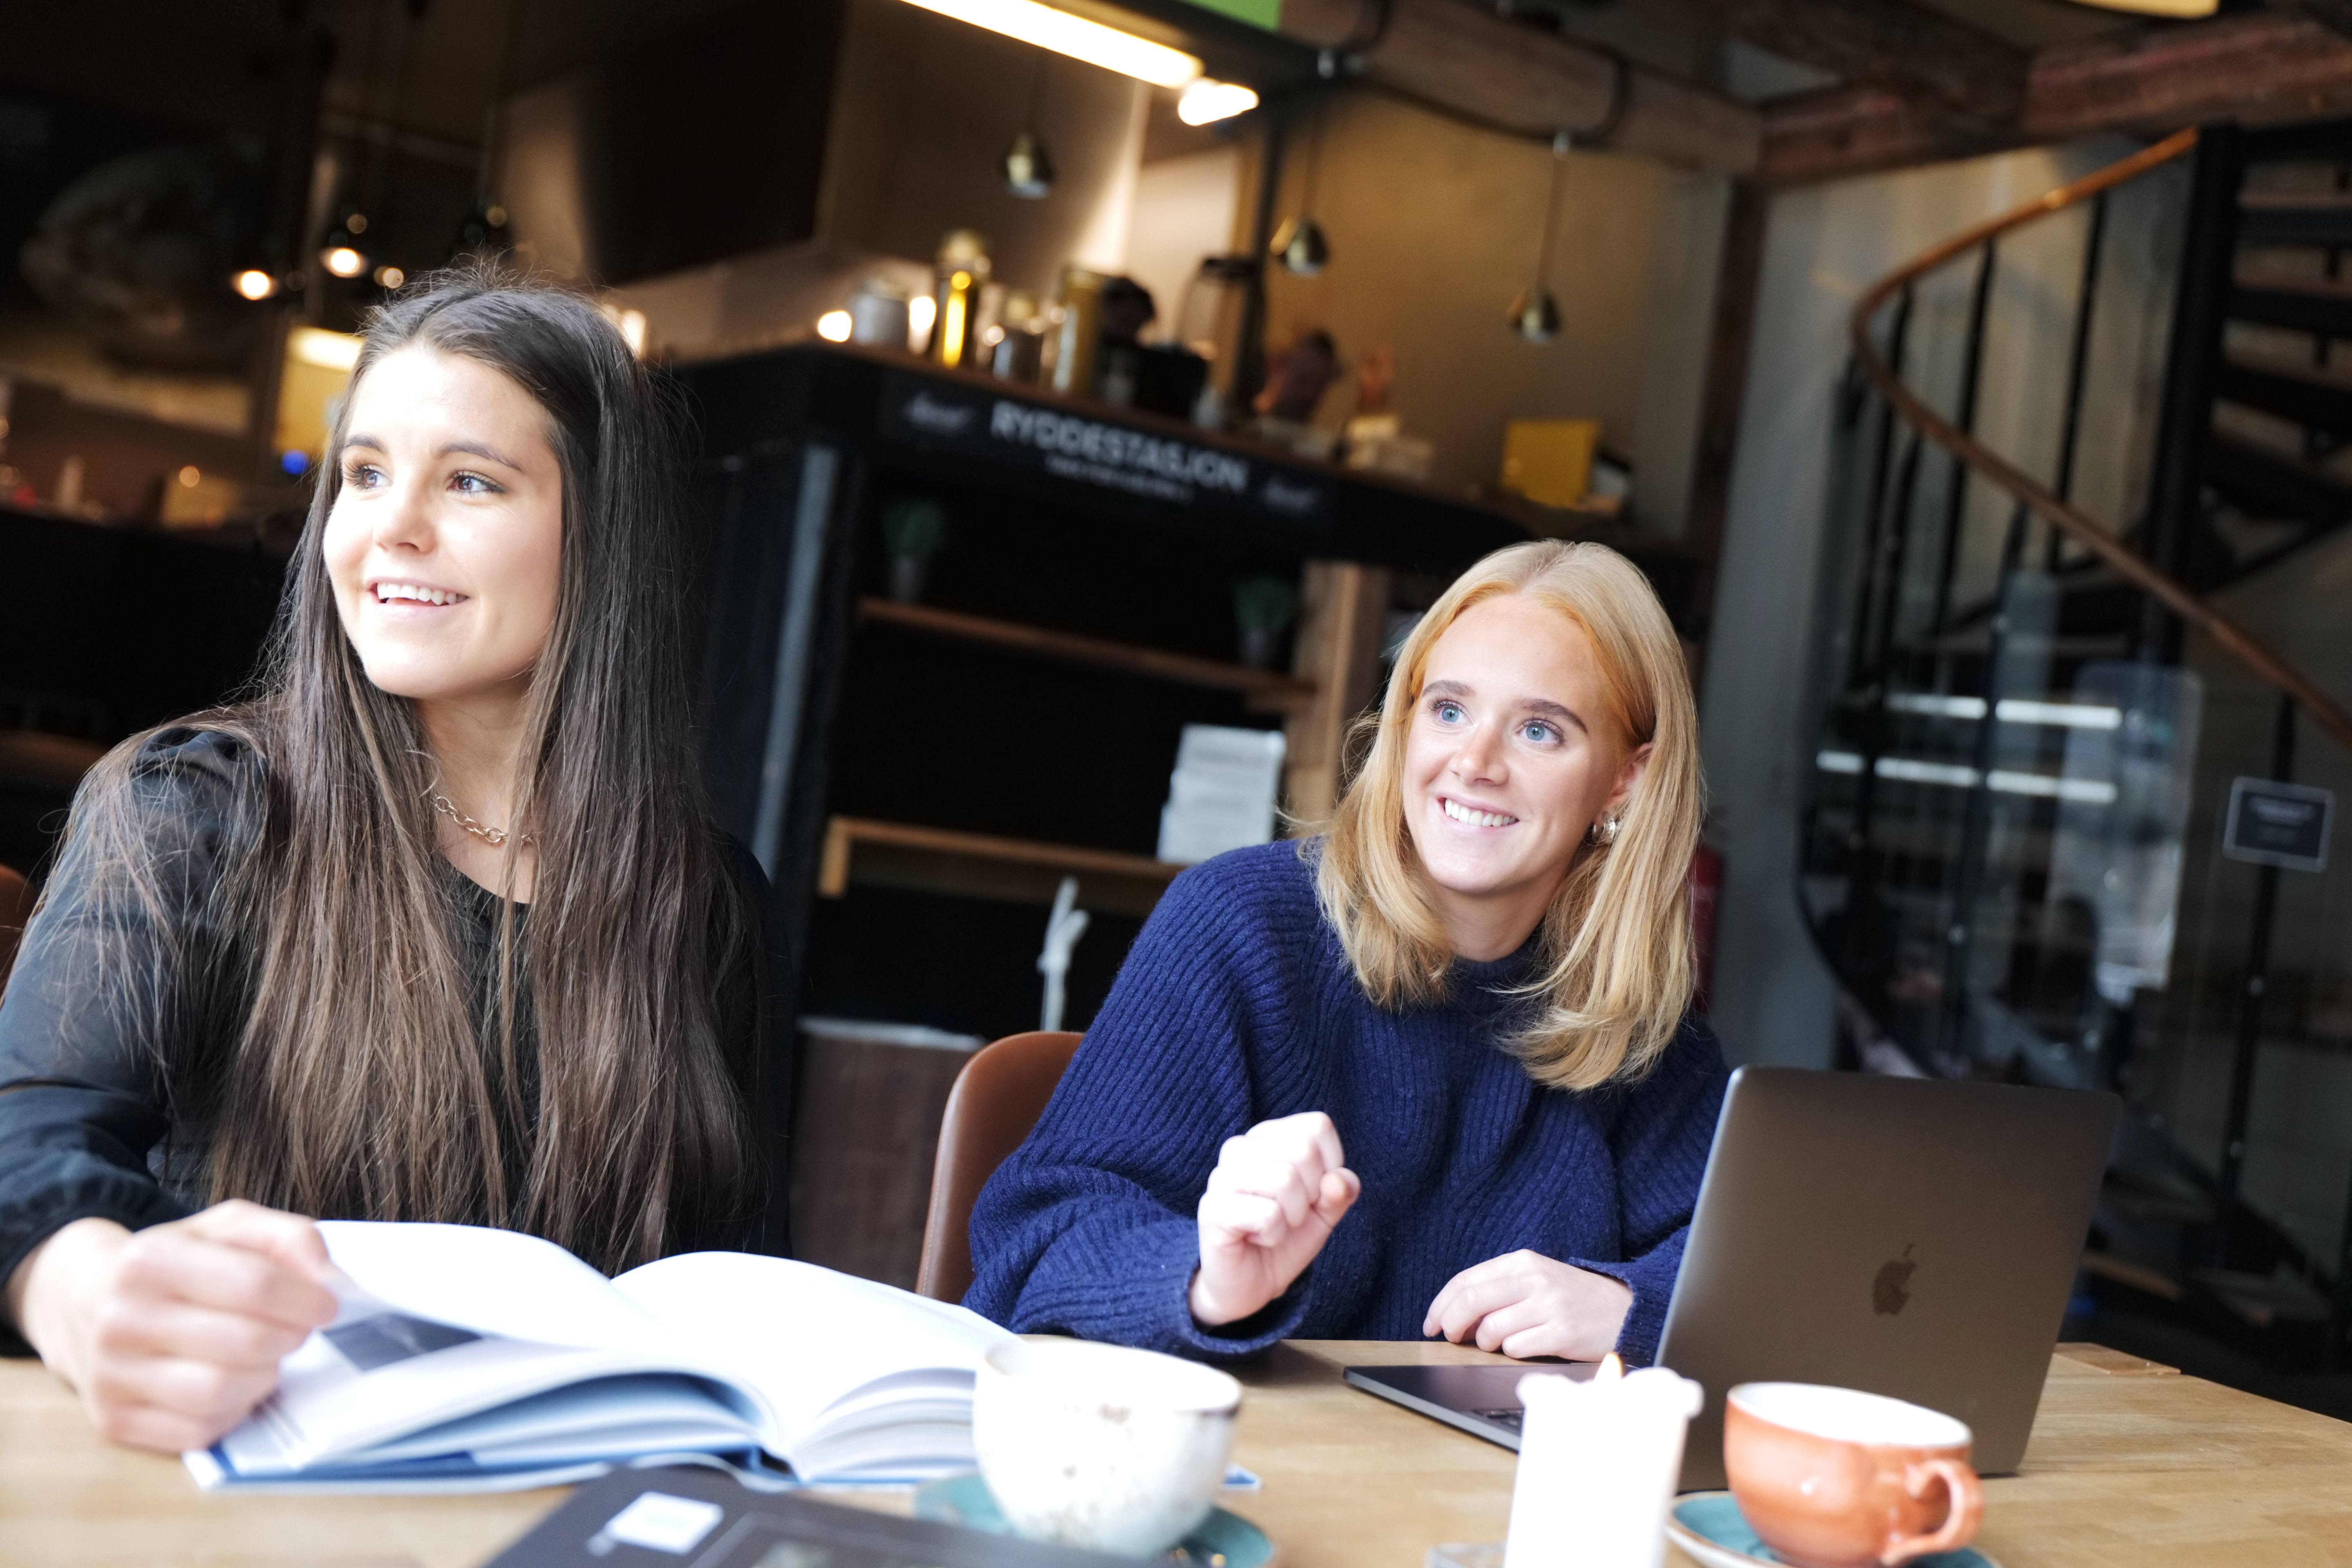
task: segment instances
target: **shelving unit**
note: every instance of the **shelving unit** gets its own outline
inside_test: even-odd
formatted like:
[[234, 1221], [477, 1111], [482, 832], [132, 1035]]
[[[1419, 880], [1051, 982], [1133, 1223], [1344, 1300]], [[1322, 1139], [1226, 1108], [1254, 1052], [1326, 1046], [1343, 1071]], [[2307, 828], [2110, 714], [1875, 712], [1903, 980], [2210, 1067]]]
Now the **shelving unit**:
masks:
[[857, 602], [860, 620], [919, 633], [989, 645], [1166, 681], [1238, 692], [1252, 711], [1291, 712], [1312, 704], [1319, 687], [1311, 679], [1134, 645], [867, 595]]
[[1062, 877], [1078, 876], [1085, 906], [1130, 914], [1146, 914], [1183, 866], [1149, 857], [839, 816], [829, 819], [817, 882], [819, 897], [841, 899], [854, 883], [965, 897], [1051, 903]]
[[[698, 702], [707, 777], [719, 817], [769, 870], [788, 1013], [913, 1024], [988, 1037], [1039, 1024], [1045, 908], [1068, 876], [1091, 920], [1066, 973], [1066, 1026], [1087, 1025], [1148, 914], [1182, 868], [1151, 854], [1184, 726], [1280, 727], [1286, 737], [1282, 806], [1311, 826], [1336, 804], [1349, 724], [1375, 696], [1394, 572], [1438, 581], [1527, 531], [1491, 508], [1165, 421], [856, 347], [806, 346], [685, 367], [707, 457], [696, 475], [710, 585]], [[780, 1087], [761, 1122], [772, 1159], [793, 1173], [794, 1240], [803, 1257], [911, 1284], [940, 1110], [950, 1079], [938, 1053], [875, 1042], [834, 1042], [766, 1080]], [[1269, 575], [1297, 585], [1299, 609], [1284, 668], [1251, 668], [1232, 658], [1235, 585]], [[938, 508], [943, 523], [919, 604], [879, 596], [892, 577], [883, 520], [913, 500]]]

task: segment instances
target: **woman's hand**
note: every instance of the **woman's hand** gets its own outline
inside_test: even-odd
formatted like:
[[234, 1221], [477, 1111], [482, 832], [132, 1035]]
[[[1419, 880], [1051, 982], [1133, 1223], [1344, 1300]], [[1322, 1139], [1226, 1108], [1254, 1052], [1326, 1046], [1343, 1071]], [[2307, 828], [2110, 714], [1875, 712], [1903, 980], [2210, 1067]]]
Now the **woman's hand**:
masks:
[[1551, 1356], [1573, 1360], [1596, 1360], [1613, 1349], [1633, 1300], [1631, 1290], [1618, 1280], [1522, 1249], [1475, 1266], [1455, 1275], [1434, 1298], [1425, 1318], [1423, 1334], [1468, 1343], [1516, 1358]]
[[277, 1387], [278, 1361], [335, 1316], [339, 1304], [325, 1282], [332, 1268], [318, 1227], [307, 1218], [232, 1200], [176, 1222], [132, 1233], [112, 1221], [86, 1218], [61, 1228], [31, 1255], [9, 1280], [8, 1303], [22, 1331], [49, 1366], [73, 1386], [99, 1432], [120, 1444], [173, 1453], [208, 1446], [242, 1419]]
[[1318, 1110], [1261, 1122], [1244, 1134], [1226, 1140], [1198, 1208], [1201, 1263], [1189, 1289], [1192, 1317], [1204, 1327], [1222, 1326], [1251, 1316], [1281, 1295], [1314, 1258], [1360, 1193], [1360, 1179], [1346, 1167], [1339, 1138], [1329, 1117]]

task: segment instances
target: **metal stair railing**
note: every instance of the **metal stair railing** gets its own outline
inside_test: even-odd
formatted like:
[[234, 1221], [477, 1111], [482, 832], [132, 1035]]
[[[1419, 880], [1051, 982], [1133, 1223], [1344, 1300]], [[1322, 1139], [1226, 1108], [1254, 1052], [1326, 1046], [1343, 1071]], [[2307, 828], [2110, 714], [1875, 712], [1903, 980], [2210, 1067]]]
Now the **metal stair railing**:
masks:
[[[2341, 1232], [2297, 1236], [2241, 1195], [2279, 872], [2261, 871], [2234, 1020], [2189, 1039], [2200, 1005], [2182, 996], [2237, 963], [2238, 938], [2181, 928], [2174, 985], [2090, 1003], [2078, 1029], [2028, 1005], [2044, 970], [2087, 966], [2083, 942], [2052, 933], [2068, 794], [2100, 787], [2075, 775], [2073, 739], [2094, 708], [2078, 695], [2103, 649], [2108, 680], [2196, 659], [2217, 690], [2248, 676], [2279, 693], [2272, 743], [2189, 744], [2182, 768], [2263, 753], [2243, 775], [2290, 777], [2296, 721], [2352, 752], [2352, 712], [2311, 674], [2136, 544], [2177, 563], [2182, 513], [2237, 456], [2212, 417], [2219, 400], [2256, 407], [2292, 390], [2224, 363], [2221, 323], [2237, 301], [2231, 226], [2200, 253], [2194, 214], [2175, 310], [2208, 310], [2207, 361], [2183, 377], [2178, 317], [2157, 458], [2159, 494], [2170, 470], [2176, 502], [2129, 529], [2104, 524], [2072, 499], [2109, 193], [2200, 149], [2200, 132], [2189, 130], [1945, 240], [1871, 285], [1854, 308], [1832, 506], [1859, 563], [1844, 648], [1813, 774], [1798, 900], [1846, 994], [1841, 1005], [1859, 1046], [1895, 1048], [1894, 1068], [1979, 1073], [1996, 1057], [2031, 1081], [2111, 1085], [2150, 1051], [2156, 1017], [2174, 1055], [2233, 1037], [2221, 1151], [2209, 1161], [2147, 1104], [2136, 1106], [2102, 1218], [2118, 1249], [2089, 1259], [2092, 1273], [2227, 1304], [2232, 1323], [2270, 1322], [2278, 1300], [2332, 1299], [2322, 1361], [2335, 1366], [2352, 1315], [2352, 1194]], [[2001, 240], [2035, 221], [2086, 205], [2089, 223], [2064, 368], [2064, 407], [2047, 486], [1977, 435], [1983, 352]], [[2257, 450], [2251, 478], [2315, 520], [2298, 539], [2243, 552], [2203, 583], [2241, 583], [2344, 524], [2323, 450], [2307, 440], [2300, 465]], [[1920, 280], [1969, 257], [1965, 342], [1948, 416], [1905, 382], [1905, 367], [1921, 353]], [[2221, 141], [2199, 156], [2195, 202], [2239, 204], [2243, 171]], [[1955, 604], [1964, 534], [1978, 543], [1969, 571], [1999, 562], [1990, 595]], [[2176, 897], [2235, 887], [2175, 835], [2188, 874]], [[1972, 484], [2003, 495], [2007, 527], [1971, 533]], [[2306, 426], [2329, 427], [2352, 396], [2317, 384]], [[2231, 171], [2227, 191], [2208, 190], [2209, 162]], [[2067, 663], [2078, 666], [2071, 698], [2052, 677]], [[2063, 742], [2064, 771], [2048, 766]]]
[[1856, 368], [1905, 421], [1977, 475], [2007, 491], [2024, 508], [2083, 547], [2188, 626], [2194, 627], [2269, 684], [2284, 693], [2341, 743], [2352, 749], [2352, 712], [2249, 631], [2124, 543], [2116, 531], [2091, 518], [1941, 416], [1906, 387], [1873, 342], [1873, 323], [1885, 304], [1922, 277], [2022, 226], [2076, 205], [2191, 152], [2200, 133], [2189, 128], [2134, 155], [1957, 234], [1882, 278], [1864, 293], [1850, 320], [1850, 341]]

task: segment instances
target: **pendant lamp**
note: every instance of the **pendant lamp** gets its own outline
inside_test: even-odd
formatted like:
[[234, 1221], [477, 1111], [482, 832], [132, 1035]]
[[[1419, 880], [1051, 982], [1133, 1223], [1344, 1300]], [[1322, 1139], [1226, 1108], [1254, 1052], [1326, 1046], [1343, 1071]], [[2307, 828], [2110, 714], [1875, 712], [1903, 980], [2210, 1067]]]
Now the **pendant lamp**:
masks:
[[[475, 199], [447, 245], [446, 260], [453, 261], [467, 258], [494, 259], [507, 254], [514, 246], [509, 226], [510, 215], [496, 184], [504, 171], [509, 115], [491, 114], [480, 159]], [[509, 8], [491, 102], [504, 104], [515, 90], [525, 6], [519, 0]]]
[[362, 237], [369, 227], [369, 220], [363, 213], [346, 207], [334, 228], [323, 238], [319, 254], [320, 265], [329, 273], [336, 278], [348, 279], [359, 277], [369, 269], [371, 263]]
[[1036, 128], [1050, 55], [1041, 48], [1038, 57], [1029, 107], [1023, 128], [1015, 133], [1000, 160], [1000, 171], [1006, 189], [1016, 197], [1040, 200], [1051, 191], [1056, 174], [1052, 159]]
[[1305, 172], [1303, 197], [1299, 210], [1278, 226], [1270, 246], [1270, 253], [1287, 271], [1299, 276], [1311, 277], [1319, 274], [1329, 259], [1329, 247], [1322, 229], [1313, 216], [1324, 114], [1323, 107], [1318, 103], [1311, 133]]
[[1556, 134], [1552, 146], [1554, 160], [1534, 281], [1513, 302], [1508, 319], [1512, 331], [1526, 341], [1537, 344], [1549, 343], [1560, 330], [1560, 316], [1557, 301], [1546, 284], [1562, 173], [1570, 148], [1570, 137], [1565, 132]]

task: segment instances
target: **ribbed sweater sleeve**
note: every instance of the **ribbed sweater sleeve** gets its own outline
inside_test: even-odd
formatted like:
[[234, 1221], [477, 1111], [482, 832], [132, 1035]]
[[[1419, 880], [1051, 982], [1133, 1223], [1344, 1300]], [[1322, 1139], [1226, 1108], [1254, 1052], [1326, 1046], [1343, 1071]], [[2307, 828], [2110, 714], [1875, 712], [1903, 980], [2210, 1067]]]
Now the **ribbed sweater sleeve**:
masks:
[[1223, 1331], [1206, 1331], [1192, 1320], [1186, 1298], [1199, 1258], [1195, 1209], [1223, 1141], [1246, 1131], [1257, 1118], [1253, 1079], [1294, 1057], [1298, 1024], [1282, 962], [1302, 933], [1280, 931], [1264, 901], [1247, 897], [1248, 867], [1220, 859], [1181, 874], [1152, 913], [1031, 1139], [994, 1173], [974, 1208], [970, 1237], [978, 1272], [965, 1303], [1018, 1331], [1055, 1331], [1213, 1359], [1254, 1353], [1293, 1331], [1305, 1312], [1312, 1271], [1264, 1311]]
[[[211, 890], [254, 822], [260, 788], [257, 759], [236, 739], [215, 731], [167, 729], [142, 742], [122, 787], [153, 873], [158, 909], [152, 910], [89, 861], [85, 844], [72, 841], [57, 867], [0, 997], [0, 1282], [56, 1231], [80, 1218], [108, 1218], [133, 1230], [184, 1216], [188, 1207], [163, 1188], [150, 1166], [150, 1153], [172, 1131], [166, 1079], [170, 1063], [193, 1049], [208, 1024], [207, 976], [227, 969], [226, 946]], [[0, 1319], [0, 1354], [28, 1354], [29, 1347]]]
[[[1456, 962], [1445, 998], [1390, 1009], [1367, 998], [1317, 902], [1311, 860], [1286, 842], [1232, 852], [1180, 877], [1148, 923], [1043, 1119], [981, 1194], [969, 1233], [977, 1273], [966, 1304], [1016, 1331], [1055, 1331], [1208, 1358], [1247, 1353], [1283, 1337], [1417, 1339], [1431, 1300], [1459, 1271], [1523, 1248], [1622, 1280], [1633, 1296], [1617, 1348], [1637, 1364], [1654, 1357], [1727, 1075], [1712, 1033], [1691, 1019], [1640, 1082], [1573, 1092], [1539, 1084], [1509, 1047], [1532, 945], [1501, 961]], [[1225, 1141], [1268, 1119], [1316, 1110], [1332, 1117], [1363, 1193], [1290, 1291], [1253, 1320], [1213, 1334], [1192, 1321], [1185, 1296], [1199, 1258], [1195, 1208]]]

